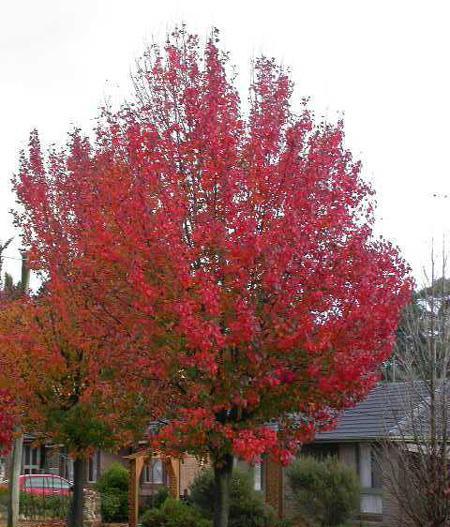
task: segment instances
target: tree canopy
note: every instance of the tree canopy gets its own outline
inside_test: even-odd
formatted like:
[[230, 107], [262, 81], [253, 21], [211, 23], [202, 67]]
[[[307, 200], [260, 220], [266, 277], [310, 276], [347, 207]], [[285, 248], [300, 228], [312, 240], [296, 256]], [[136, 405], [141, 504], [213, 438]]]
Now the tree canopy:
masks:
[[24, 210], [16, 216], [29, 247], [32, 266], [49, 276], [48, 287], [56, 297], [75, 295], [84, 310], [82, 336], [108, 345], [100, 363], [122, 365], [116, 388], [136, 390], [148, 404], [148, 415], [165, 423], [154, 435], [154, 442], [168, 452], [210, 455], [218, 472], [234, 454], [252, 462], [265, 452], [286, 463], [301, 443], [312, 439], [315, 432], [331, 425], [337, 413], [363, 397], [376, 381], [378, 368], [391, 352], [400, 312], [411, 291], [407, 268], [396, 249], [387, 241], [373, 238], [373, 191], [360, 175], [360, 164], [345, 147], [343, 125], [319, 121], [304, 103], [295, 110], [292, 101], [293, 86], [287, 71], [270, 58], [262, 57], [254, 61], [248, 111], [244, 111], [228, 55], [220, 49], [216, 32], [204, 46], [183, 28], [172, 33], [163, 47], [150, 46], [134, 72], [134, 97], [117, 111], [105, 108], [92, 140], [75, 129], [66, 146], [42, 153], [37, 132], [31, 134], [29, 153], [23, 156], [15, 187]]

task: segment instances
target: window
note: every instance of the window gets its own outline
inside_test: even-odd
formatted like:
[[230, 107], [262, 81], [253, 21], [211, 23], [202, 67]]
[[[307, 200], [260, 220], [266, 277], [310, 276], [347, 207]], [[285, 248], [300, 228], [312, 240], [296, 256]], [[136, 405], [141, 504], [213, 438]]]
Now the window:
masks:
[[96, 451], [89, 459], [88, 462], [87, 481], [90, 482], [96, 482], [98, 478], [100, 471], [100, 451]]
[[30, 445], [25, 445], [23, 451], [23, 461], [22, 474], [35, 474], [40, 472], [41, 452], [40, 448], [34, 448]]
[[6, 464], [5, 459], [0, 457], [0, 482], [1, 482], [6, 479]]
[[315, 458], [320, 460], [330, 456], [338, 456], [339, 451], [338, 450], [338, 446], [335, 444], [307, 444], [302, 447], [300, 455], [305, 456], [311, 456]]
[[359, 444], [359, 469], [360, 481], [363, 488], [369, 489], [382, 489], [381, 472], [378, 461], [377, 450], [375, 446], [368, 444]]
[[372, 444], [363, 443], [359, 445], [359, 473], [362, 490], [360, 508], [362, 513], [382, 514], [383, 510], [383, 506], [382, 497], [380, 492], [381, 484], [380, 470], [376, 458], [376, 452]]
[[73, 459], [65, 452], [61, 452], [59, 458], [59, 475], [68, 480], [73, 482]]
[[377, 489], [382, 489], [382, 477], [381, 470], [379, 462], [379, 452], [376, 448], [372, 446], [371, 452], [372, 478], [372, 488]]
[[144, 472], [144, 483], [163, 484], [164, 482], [164, 473], [163, 464], [161, 459], [157, 458], [152, 460], [151, 463], [145, 465]]
[[257, 491], [263, 491], [264, 489], [264, 473], [265, 475], [264, 467], [264, 463], [262, 460], [260, 463], [256, 463], [253, 468], [254, 480], [254, 490]]

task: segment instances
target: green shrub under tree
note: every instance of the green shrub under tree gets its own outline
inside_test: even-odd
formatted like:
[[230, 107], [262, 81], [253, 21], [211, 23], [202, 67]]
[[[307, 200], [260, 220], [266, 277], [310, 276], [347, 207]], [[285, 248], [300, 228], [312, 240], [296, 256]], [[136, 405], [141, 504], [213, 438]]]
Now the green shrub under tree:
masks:
[[57, 519], [65, 519], [67, 516], [69, 511], [71, 500], [71, 496], [45, 495], [38, 495], [22, 492], [20, 494], [19, 506], [20, 514], [29, 520], [46, 518]]
[[[261, 495], [254, 491], [250, 475], [240, 470], [234, 470], [231, 483], [229, 527], [274, 527], [280, 525], [273, 510], [273, 509], [266, 505]], [[189, 501], [206, 517], [212, 520], [214, 509], [214, 475], [212, 470], [203, 470], [195, 479], [190, 488], [190, 494]]]
[[164, 502], [159, 508], [153, 508], [146, 511], [141, 517], [140, 522], [144, 527], [212, 527], [212, 522], [204, 518], [200, 512], [195, 508], [182, 502], [169, 497]]
[[306, 456], [297, 460], [288, 470], [288, 479], [295, 496], [302, 519], [312, 526], [329, 527], [336, 527], [345, 524], [354, 512], [358, 509], [360, 493], [360, 486], [356, 473], [349, 467], [339, 462], [336, 458], [331, 456], [321, 460]]
[[119, 463], [113, 463], [110, 467], [101, 477], [94, 487], [99, 491], [101, 498], [101, 512], [103, 521], [107, 523], [118, 522], [124, 522], [128, 520], [128, 501], [129, 479], [129, 473], [127, 469]]
[[147, 510], [155, 508], [160, 508], [162, 504], [166, 501], [170, 494], [169, 488], [166, 486], [161, 486], [157, 491], [152, 494], [148, 496], [142, 497], [144, 498], [140, 501], [139, 508], [139, 515], [142, 516]]

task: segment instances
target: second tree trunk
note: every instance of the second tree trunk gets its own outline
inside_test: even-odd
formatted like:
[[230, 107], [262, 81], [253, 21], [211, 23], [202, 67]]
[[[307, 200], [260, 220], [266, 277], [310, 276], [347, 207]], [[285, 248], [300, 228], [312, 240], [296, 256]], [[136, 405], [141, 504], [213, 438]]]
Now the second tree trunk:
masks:
[[218, 461], [214, 463], [215, 500], [214, 507], [214, 527], [228, 527], [229, 514], [230, 508], [230, 496], [231, 480], [233, 468], [233, 455], [227, 454]]

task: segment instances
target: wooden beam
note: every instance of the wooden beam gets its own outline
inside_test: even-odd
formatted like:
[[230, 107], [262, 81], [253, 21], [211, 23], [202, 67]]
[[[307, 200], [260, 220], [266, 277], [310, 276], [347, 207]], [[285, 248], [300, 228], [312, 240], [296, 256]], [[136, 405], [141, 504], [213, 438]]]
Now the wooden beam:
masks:
[[130, 462], [129, 503], [129, 527], [137, 527], [139, 514], [139, 501], [140, 479], [145, 463], [146, 459], [150, 457], [147, 451], [146, 455], [136, 455], [126, 456]]

